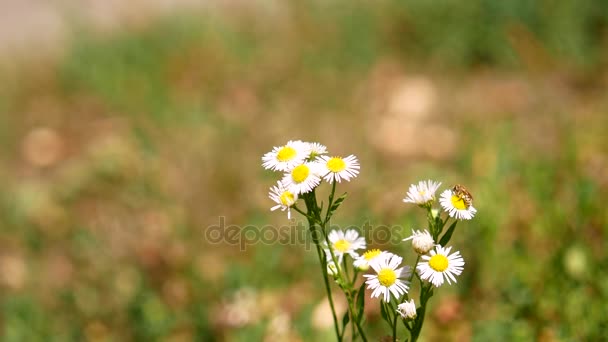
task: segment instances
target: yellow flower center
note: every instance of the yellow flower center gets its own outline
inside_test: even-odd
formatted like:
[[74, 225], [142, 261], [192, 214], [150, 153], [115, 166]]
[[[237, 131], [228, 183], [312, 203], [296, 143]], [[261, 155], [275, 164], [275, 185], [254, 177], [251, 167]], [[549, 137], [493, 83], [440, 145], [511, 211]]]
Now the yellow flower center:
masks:
[[281, 162], [283, 162], [288, 161], [292, 159], [297, 155], [297, 151], [293, 148], [289, 146], [284, 146], [284, 147], [280, 149], [277, 155], [277, 159]]
[[300, 183], [304, 181], [308, 178], [310, 171], [307, 165], [299, 165], [292, 170], [292, 177], [293, 179], [296, 183]]
[[454, 194], [451, 198], [451, 202], [454, 207], [459, 210], [466, 210], [468, 206], [467, 205], [464, 199]]
[[288, 206], [292, 205], [295, 201], [295, 197], [291, 192], [287, 191], [284, 191], [280, 196], [280, 200], [283, 205]]
[[446, 270], [448, 266], [448, 260], [446, 256], [439, 254], [435, 254], [437, 255], [432, 256], [430, 260], [429, 261], [429, 266], [434, 270], [438, 272], [442, 272]]
[[366, 260], [369, 261], [381, 254], [381, 251], [378, 249], [374, 249], [372, 250], [366, 251], [363, 255]]
[[347, 252], [350, 246], [350, 242], [349, 242], [344, 239], [340, 239], [334, 243], [334, 248], [340, 252], [343, 253]]
[[342, 171], [346, 168], [346, 164], [343, 159], [338, 157], [335, 157], [330, 159], [327, 163], [327, 167], [331, 172], [336, 173]]
[[392, 286], [395, 282], [397, 278], [397, 276], [394, 270], [389, 268], [382, 268], [378, 273], [378, 277], [379, 283], [383, 286], [388, 287]]

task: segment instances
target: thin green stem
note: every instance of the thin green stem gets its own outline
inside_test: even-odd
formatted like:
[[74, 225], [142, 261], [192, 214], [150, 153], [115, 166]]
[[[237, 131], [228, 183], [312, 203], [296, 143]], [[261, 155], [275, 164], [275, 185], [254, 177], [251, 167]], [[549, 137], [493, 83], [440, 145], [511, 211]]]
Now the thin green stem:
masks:
[[360, 323], [360, 321], [358, 317], [355, 319], [355, 323], [359, 332], [359, 335], [364, 342], [367, 342], [367, 338], [366, 337], [363, 329]]
[[330, 215], [331, 211], [332, 210], [330, 210], [332, 206], [336, 188], [336, 184], [335, 180], [332, 184], [332, 189], [329, 197], [329, 201], [328, 206], [326, 212], [324, 223], [325, 224], [328, 222], [331, 217]]
[[[325, 287], [327, 293], [328, 299], [332, 313], [337, 340], [342, 341], [343, 337], [343, 333], [340, 332], [339, 326], [330, 286], [329, 279], [327, 272], [327, 264], [323, 255], [323, 251], [320, 245], [320, 242], [317, 234], [315, 218], [319, 220], [319, 218], [314, 191], [308, 195], [303, 196], [307, 209], [307, 214], [305, 215], [308, 219], [309, 227], [317, 252], [323, 276]], [[325, 235], [324, 231], [320, 232]]]
[[392, 326], [392, 330], [393, 342], [396, 342], [397, 340], [397, 322], [399, 315], [396, 313], [395, 313], [393, 322]]
[[411, 335], [411, 342], [416, 342], [419, 337], [424, 322], [427, 303], [432, 294], [432, 287], [433, 285], [429, 283], [427, 287], [424, 287], [421, 282], [421, 287], [420, 300], [421, 304], [420, 311], [414, 323]]
[[332, 313], [332, 317], [334, 322], [335, 331], [337, 336], [338, 341], [342, 341], [343, 333], [341, 333], [338, 325], [338, 321], [334, 304], [328, 275], [327, 270], [326, 262], [323, 262], [323, 252], [318, 243], [318, 241], [315, 242], [317, 252], [320, 262], [323, 275], [324, 283], [328, 298], [328, 299]]
[[418, 255], [415, 263], [409, 278], [408, 281], [410, 285], [416, 272], [417, 265], [421, 257]]

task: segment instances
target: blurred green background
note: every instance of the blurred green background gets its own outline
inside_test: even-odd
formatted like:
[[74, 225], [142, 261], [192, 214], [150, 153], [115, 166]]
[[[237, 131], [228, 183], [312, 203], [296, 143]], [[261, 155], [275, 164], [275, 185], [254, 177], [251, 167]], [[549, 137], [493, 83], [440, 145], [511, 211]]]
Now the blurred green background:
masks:
[[[362, 165], [359, 178], [338, 188], [350, 195], [335, 219], [337, 225], [398, 225], [405, 235], [412, 228], [422, 228], [424, 217], [418, 209], [401, 202], [410, 184], [429, 177], [450, 185], [464, 183], [475, 197], [476, 219], [460, 225], [452, 242], [468, 262], [457, 285], [443, 287], [433, 299], [422, 337], [426, 341], [602, 341], [608, 330], [608, 253], [608, 212], [602, 204], [608, 201], [608, 7], [604, 1], [424, 1], [420, 0], [336, 1], [177, 1], [170, 5], [157, 0], [131, 2], [61, 1], [39, 2], [5, 1], [0, 24], [0, 95], [0, 336], [3, 341], [314, 341], [334, 338], [315, 253], [301, 244], [256, 244], [243, 251], [235, 244], [208, 242], [204, 232], [224, 218], [226, 225], [289, 226], [284, 213], [271, 211], [267, 193], [277, 175], [261, 169], [261, 155], [293, 138], [320, 142], [336, 155], [357, 154]], [[367, 302], [369, 332], [375, 341], [384, 330], [375, 301]], [[413, 262], [408, 244], [374, 246], [400, 253]]]

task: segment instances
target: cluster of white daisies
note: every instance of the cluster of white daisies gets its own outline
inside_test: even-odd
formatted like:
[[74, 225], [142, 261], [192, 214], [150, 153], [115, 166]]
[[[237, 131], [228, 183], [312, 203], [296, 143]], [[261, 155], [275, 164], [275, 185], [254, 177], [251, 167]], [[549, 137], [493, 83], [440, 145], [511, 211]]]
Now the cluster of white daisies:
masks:
[[[387, 251], [376, 249], [367, 250], [359, 256], [358, 251], [366, 248], [365, 238], [360, 236], [356, 230], [350, 229], [345, 232], [337, 230], [330, 232], [328, 239], [337, 262], [341, 264], [344, 256], [348, 255], [354, 260], [353, 264], [358, 270], [367, 271], [370, 267], [373, 271], [372, 274], [365, 274], [366, 282], [368, 289], [372, 290], [371, 298], [381, 297], [384, 302], [389, 302], [392, 296], [398, 300], [408, 292], [412, 273], [410, 266], [401, 266], [403, 259], [399, 256]], [[416, 269], [421, 279], [428, 281], [436, 287], [442, 286], [446, 280], [449, 284], [456, 283], [456, 276], [460, 275], [465, 263], [459, 251], [451, 253], [451, 247], [444, 247], [435, 242], [428, 230], [413, 230], [412, 235], [403, 241], [411, 240], [413, 250], [420, 255], [421, 261], [417, 264]], [[455, 189], [448, 189], [441, 194], [440, 203], [449, 216], [458, 219], [471, 219], [477, 211], [472, 207], [472, 196], [464, 190]], [[435, 193], [441, 184], [428, 180], [411, 186], [404, 201], [431, 208], [435, 200]], [[416, 306], [413, 299], [399, 304], [398, 311], [402, 317], [412, 319], [416, 316]], [[339, 266], [331, 262], [328, 265], [328, 274], [337, 274]], [[326, 253], [331, 260], [329, 249], [326, 247]]]
[[[476, 209], [472, 205], [472, 196], [461, 186], [458, 185], [450, 189], [447, 189], [441, 193], [439, 201], [443, 209], [447, 212], [450, 217], [460, 220], [469, 220], [473, 218], [476, 213]], [[416, 204], [420, 206], [431, 206], [435, 200], [435, 193], [442, 183], [429, 180], [425, 181], [421, 181], [417, 184], [410, 185], [406, 197], [402, 202]]]
[[290, 208], [297, 202], [299, 195], [310, 192], [320, 184], [322, 179], [329, 183], [345, 181], [349, 181], [358, 175], [360, 167], [358, 160], [353, 154], [346, 157], [327, 156], [327, 147], [319, 143], [304, 142], [296, 139], [282, 146], [276, 147], [262, 157], [262, 166], [267, 169], [284, 173], [282, 179], [274, 186], [270, 188], [269, 198], [277, 204], [271, 210], [281, 209], [283, 211], [287, 210], [288, 218], [291, 218]]
[[[311, 192], [324, 180], [329, 183], [349, 181], [359, 174], [360, 165], [354, 154], [346, 157], [328, 157], [325, 145], [296, 140], [275, 148], [262, 157], [262, 167], [284, 173], [276, 186], [271, 187], [269, 197], [277, 204], [270, 209], [287, 210], [288, 218], [291, 218], [290, 208], [297, 202], [299, 196]], [[358, 251], [366, 249], [366, 241], [355, 229], [343, 230], [333, 230], [327, 236], [329, 243], [325, 245], [328, 273], [335, 276], [340, 272], [340, 267], [346, 254], [352, 258], [354, 267], [362, 271], [372, 269], [374, 273], [364, 275], [368, 289], [372, 290], [371, 298], [381, 297], [385, 302], [389, 302], [392, 296], [398, 299], [408, 292], [412, 274], [411, 267], [407, 266], [400, 267], [403, 259], [399, 256], [389, 252], [376, 249], [367, 250], [359, 256]], [[415, 267], [421, 279], [428, 281], [436, 287], [441, 286], [446, 280], [450, 285], [463, 270], [464, 260], [458, 251], [451, 253], [451, 247], [444, 247], [435, 242], [431, 234], [427, 231], [414, 230], [412, 236], [403, 240], [411, 240], [413, 249], [420, 255], [421, 260]], [[464, 187], [458, 185], [441, 193], [439, 203], [449, 216], [457, 220], [471, 220], [477, 211], [472, 205], [472, 197]], [[432, 207], [436, 199], [435, 194], [441, 183], [429, 180], [411, 185], [403, 201], [428, 208], [435, 215], [439, 212]], [[398, 312], [405, 318], [414, 318], [416, 314], [415, 301], [411, 300], [398, 305]]]
[[[368, 289], [372, 290], [371, 298], [381, 297], [386, 303], [390, 301], [391, 294], [398, 299], [409, 290], [409, 279], [411, 275], [411, 270], [409, 266], [400, 267], [403, 260], [401, 257], [390, 252], [377, 249], [370, 249], [359, 255], [357, 251], [366, 248], [366, 241], [356, 230], [350, 229], [345, 232], [337, 230], [331, 231], [328, 237], [332, 250], [337, 262], [341, 264], [345, 255], [349, 255], [354, 260], [353, 264], [358, 270], [365, 271], [372, 269], [374, 273], [364, 275]], [[429, 232], [414, 231], [412, 236], [404, 240], [412, 240], [412, 245], [415, 251], [420, 254], [422, 260], [416, 267], [421, 279], [429, 281], [436, 287], [441, 286], [446, 280], [450, 284], [457, 281], [455, 276], [460, 275], [463, 269], [464, 261], [459, 252], [450, 253], [452, 247], [443, 247], [435, 243]], [[330, 261], [328, 265], [328, 274], [336, 275], [340, 267]], [[326, 248], [327, 259], [331, 260], [329, 248]]]

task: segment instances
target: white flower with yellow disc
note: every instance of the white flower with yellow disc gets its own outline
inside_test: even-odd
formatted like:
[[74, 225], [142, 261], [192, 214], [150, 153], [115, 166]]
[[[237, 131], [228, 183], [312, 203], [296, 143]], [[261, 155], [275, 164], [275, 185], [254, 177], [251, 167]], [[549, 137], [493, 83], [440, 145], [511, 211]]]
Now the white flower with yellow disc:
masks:
[[297, 202], [298, 196], [289, 191], [285, 189], [281, 182], [279, 181], [276, 186], [270, 187], [269, 198], [278, 204], [274, 206], [269, 210], [273, 211], [280, 208], [282, 212], [283, 211], [287, 210], [288, 219], [291, 219], [291, 207]]
[[339, 184], [343, 179], [349, 182], [351, 178], [355, 178], [359, 173], [360, 166], [358, 160], [353, 154], [345, 158], [339, 157], [320, 156], [317, 160], [319, 162], [321, 169], [321, 174], [327, 182], [332, 183], [336, 180]]
[[284, 146], [275, 147], [269, 152], [262, 157], [262, 165], [264, 168], [276, 171], [289, 171], [306, 160], [310, 154], [310, 144], [297, 140], [295, 141], [290, 141]]

